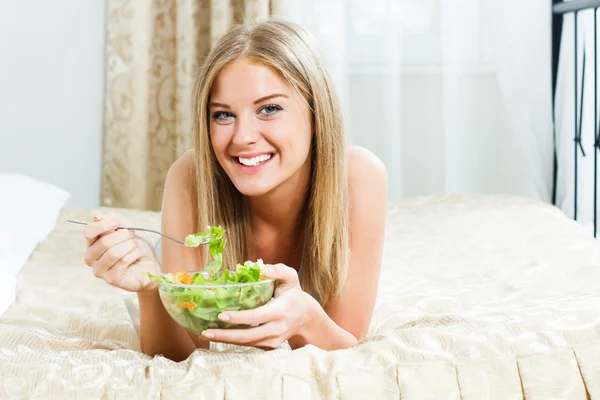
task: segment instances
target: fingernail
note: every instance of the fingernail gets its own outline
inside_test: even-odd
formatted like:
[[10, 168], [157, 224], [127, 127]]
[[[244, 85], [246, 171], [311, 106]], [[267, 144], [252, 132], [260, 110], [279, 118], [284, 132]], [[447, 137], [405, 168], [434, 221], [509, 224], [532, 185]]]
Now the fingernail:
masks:
[[261, 272], [265, 275], [272, 275], [274, 273], [274, 269], [273, 267], [269, 267], [265, 269]]
[[211, 339], [215, 337], [216, 336], [212, 333], [207, 331], [202, 332], [202, 334], [203, 337]]
[[228, 321], [230, 320], [230, 316], [226, 314], [220, 314], [219, 313], [218, 318], [223, 321]]
[[111, 224], [111, 226], [115, 228], [119, 226], [119, 223], [117, 221], [113, 221]]

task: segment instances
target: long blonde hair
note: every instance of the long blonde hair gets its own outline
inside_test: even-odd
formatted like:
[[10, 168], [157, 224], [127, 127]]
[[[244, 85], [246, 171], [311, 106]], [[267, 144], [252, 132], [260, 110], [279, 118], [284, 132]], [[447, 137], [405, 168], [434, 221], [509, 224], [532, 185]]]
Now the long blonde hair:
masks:
[[249, 211], [243, 196], [235, 187], [218, 162], [210, 141], [208, 104], [212, 85], [219, 72], [229, 63], [240, 56], [272, 68], [304, 97], [312, 113], [314, 131], [312, 149], [311, 177], [304, 221], [304, 248], [302, 256], [301, 284], [304, 290], [312, 295], [323, 305], [333, 298], [340, 296], [342, 287], [347, 277], [349, 258], [347, 157], [342, 112], [332, 81], [319, 54], [313, 38], [297, 24], [274, 19], [255, 24], [234, 25], [218, 41], [205, 61], [198, 78], [195, 96], [194, 128], [195, 148], [195, 182], [197, 190], [197, 226], [221, 225], [226, 229], [227, 247], [223, 255], [224, 266], [231, 269], [239, 262], [246, 261], [248, 254], [248, 243], [245, 235], [249, 226]]

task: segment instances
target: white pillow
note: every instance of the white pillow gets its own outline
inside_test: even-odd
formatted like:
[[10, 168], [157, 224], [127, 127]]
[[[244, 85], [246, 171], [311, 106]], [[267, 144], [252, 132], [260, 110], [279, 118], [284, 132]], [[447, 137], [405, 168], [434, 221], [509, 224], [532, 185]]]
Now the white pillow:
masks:
[[63, 189], [47, 183], [41, 182], [25, 175], [13, 173], [0, 173], [0, 316], [14, 300], [16, 279], [18, 273], [38, 244], [44, 240], [54, 227], [60, 212], [71, 195]]

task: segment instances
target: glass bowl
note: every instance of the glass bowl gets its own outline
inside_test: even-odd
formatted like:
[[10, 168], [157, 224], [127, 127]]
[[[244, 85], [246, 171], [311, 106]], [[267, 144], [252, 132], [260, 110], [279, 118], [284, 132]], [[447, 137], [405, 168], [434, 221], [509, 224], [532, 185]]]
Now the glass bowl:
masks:
[[[171, 317], [182, 326], [193, 333], [199, 335], [208, 328], [227, 329], [241, 329], [251, 327], [247, 325], [231, 324], [218, 319], [218, 315], [222, 312], [254, 309], [267, 303], [273, 296], [275, 285], [275, 279], [266, 279], [255, 282], [220, 284], [204, 284], [158, 283], [159, 292], [162, 303]], [[189, 274], [199, 272], [195, 271]]]

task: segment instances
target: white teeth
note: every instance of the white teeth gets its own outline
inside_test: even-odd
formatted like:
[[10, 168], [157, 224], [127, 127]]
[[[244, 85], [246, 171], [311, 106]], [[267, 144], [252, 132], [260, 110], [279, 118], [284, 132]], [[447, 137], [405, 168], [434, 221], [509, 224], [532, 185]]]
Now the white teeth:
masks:
[[238, 158], [240, 163], [246, 166], [256, 166], [270, 159], [273, 156], [270, 154], [264, 154], [259, 156], [251, 158], [247, 158], [241, 157]]

